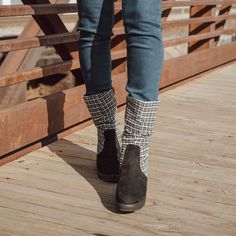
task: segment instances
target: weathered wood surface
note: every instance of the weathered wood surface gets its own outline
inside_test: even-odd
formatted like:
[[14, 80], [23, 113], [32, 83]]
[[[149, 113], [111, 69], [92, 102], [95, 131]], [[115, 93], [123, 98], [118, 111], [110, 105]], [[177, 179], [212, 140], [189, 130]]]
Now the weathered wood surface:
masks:
[[[33, 236], [40, 235], [141, 235], [222, 236], [236, 236], [236, 106], [236, 63], [216, 70], [186, 84], [161, 94], [159, 114], [150, 148], [150, 172], [148, 186], [148, 193], [146, 206], [141, 210], [131, 214], [117, 214], [114, 205], [115, 184], [104, 183], [97, 179], [95, 166], [96, 130], [93, 125], [69, 135], [62, 139], [1, 167], [0, 172], [0, 228], [1, 236], [12, 235], [27, 235]], [[119, 112], [118, 117], [122, 131], [123, 123], [124, 112]]]

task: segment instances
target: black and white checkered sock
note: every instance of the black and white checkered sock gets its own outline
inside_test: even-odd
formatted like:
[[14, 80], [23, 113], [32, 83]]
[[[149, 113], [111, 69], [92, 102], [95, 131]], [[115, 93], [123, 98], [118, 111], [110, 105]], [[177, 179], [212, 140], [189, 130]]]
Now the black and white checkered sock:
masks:
[[143, 173], [147, 176], [148, 174], [148, 164], [149, 144], [150, 138], [155, 129], [155, 123], [160, 100], [152, 101], [144, 101], [138, 100], [128, 95], [127, 98], [127, 104], [125, 114], [125, 122], [124, 131], [121, 138], [122, 138], [121, 162], [122, 163], [126, 147], [129, 144], [134, 144], [140, 146], [140, 166]]
[[117, 105], [116, 100], [113, 89], [111, 89], [111, 90], [96, 94], [90, 95], [84, 95], [84, 100], [91, 115], [95, 125], [97, 127], [98, 137], [97, 154], [98, 154], [102, 151], [105, 139], [104, 138], [104, 130], [109, 129], [115, 129], [118, 140], [121, 148], [121, 136], [118, 128], [119, 124], [116, 118]]

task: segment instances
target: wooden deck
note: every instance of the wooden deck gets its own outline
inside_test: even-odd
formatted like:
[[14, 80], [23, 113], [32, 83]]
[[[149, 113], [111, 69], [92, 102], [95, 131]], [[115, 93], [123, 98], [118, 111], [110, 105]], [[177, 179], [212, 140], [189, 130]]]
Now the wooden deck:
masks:
[[[114, 201], [116, 185], [103, 182], [97, 179], [95, 166], [96, 130], [93, 125], [67, 136], [63, 139], [53, 143], [1, 167], [0, 172], [0, 236], [7, 236], [66, 235], [95, 235], [99, 236], [128, 235], [144, 235], [219, 236], [236, 236], [236, 63], [220, 68], [186, 84], [166, 92], [160, 95], [160, 107], [156, 130], [153, 136], [150, 151], [150, 172], [148, 186], [148, 198], [144, 208], [134, 213], [128, 214], [118, 214], [115, 209]], [[124, 110], [118, 114], [121, 130], [123, 126]]]

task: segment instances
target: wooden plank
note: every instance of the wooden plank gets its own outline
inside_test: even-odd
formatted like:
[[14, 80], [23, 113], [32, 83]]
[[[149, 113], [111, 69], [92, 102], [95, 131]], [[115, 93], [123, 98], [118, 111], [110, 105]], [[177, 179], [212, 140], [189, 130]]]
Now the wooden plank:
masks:
[[[161, 81], [161, 87], [162, 89], [174, 84], [179, 81], [186, 79], [200, 72], [205, 71], [213, 67], [227, 62], [235, 59], [235, 43], [231, 43], [223, 46], [213, 52], [212, 50], [205, 50], [201, 53], [192, 55], [188, 55], [172, 60], [168, 60], [164, 68], [163, 77]], [[37, 69], [31, 73], [27, 75], [32, 79], [37, 77], [34, 76], [42, 75], [40, 76], [47, 75], [44, 71]], [[16, 77], [12, 76], [4, 78], [15, 83], [18, 81], [23, 81], [20, 79], [25, 78], [26, 74], [22, 74], [25, 76], [18, 78], [19, 74], [16, 74]], [[123, 75], [119, 77], [122, 78], [120, 82], [124, 88], [126, 79], [123, 73]], [[187, 64], [188, 61], [192, 63], [189, 67], [179, 70], [183, 64]], [[55, 72], [54, 68], [49, 68], [47, 73], [53, 73]], [[125, 71], [125, 64], [122, 64], [121, 71]], [[54, 96], [58, 96], [60, 99], [60, 92]], [[27, 145], [24, 141], [22, 146]], [[71, 124], [68, 121], [68, 128]], [[194, 64], [194, 69], [190, 66]], [[225, 58], [222, 58], [222, 55], [225, 55]], [[74, 68], [78, 68], [77, 66], [71, 67]], [[216, 61], [215, 58], [220, 58]], [[38, 132], [41, 134], [42, 130]], [[48, 131], [47, 135], [51, 133]], [[19, 145], [18, 148], [23, 147]], [[55, 129], [54, 132], [58, 132]], [[114, 47], [116, 44], [114, 42]], [[204, 63], [207, 61], [209, 63]], [[44, 24], [44, 22], [41, 23]], [[78, 60], [77, 63], [78, 66]], [[76, 65], [76, 63], [73, 64]]]
[[[0, 168], [0, 230], [3, 235], [27, 235], [38, 236], [42, 235], [55, 236], [65, 234], [69, 236], [84, 235], [111, 235], [184, 236], [192, 235], [197, 236], [236, 236], [236, 178], [235, 174], [236, 162], [235, 156], [236, 128], [236, 111], [235, 103], [236, 95], [235, 91], [236, 83], [235, 79], [236, 63], [221, 68], [198, 79], [161, 95], [161, 100], [156, 130], [151, 140], [149, 165], [150, 169], [147, 199], [145, 207], [131, 214], [119, 214], [116, 210], [114, 197], [116, 185], [105, 183], [96, 177], [96, 129], [93, 125], [67, 136], [60, 140], [27, 155]], [[117, 114], [121, 130], [124, 124], [124, 111]]]

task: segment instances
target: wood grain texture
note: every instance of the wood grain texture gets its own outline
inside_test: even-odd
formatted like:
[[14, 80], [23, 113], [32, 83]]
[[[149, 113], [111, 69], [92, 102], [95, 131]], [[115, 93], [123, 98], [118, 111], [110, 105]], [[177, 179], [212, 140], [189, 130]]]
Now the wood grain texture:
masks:
[[[97, 179], [95, 166], [96, 146], [96, 127], [93, 125], [71, 134], [56, 142], [50, 144], [1, 167], [0, 172], [0, 228], [1, 236], [6, 236], [68, 235], [132, 235], [201, 236], [236, 236], [236, 104], [235, 81], [236, 63], [218, 69], [184, 85], [160, 94], [160, 106], [155, 132], [151, 140], [150, 151], [150, 171], [146, 207], [132, 214], [118, 214], [115, 209], [115, 184], [105, 183]], [[117, 113], [121, 131], [124, 124], [124, 111]]]

